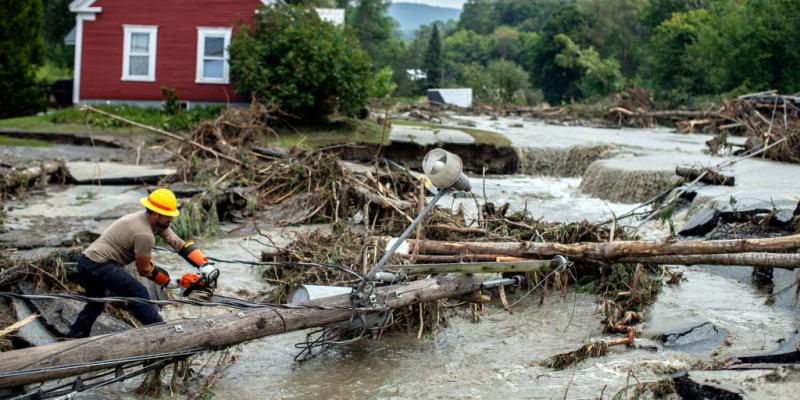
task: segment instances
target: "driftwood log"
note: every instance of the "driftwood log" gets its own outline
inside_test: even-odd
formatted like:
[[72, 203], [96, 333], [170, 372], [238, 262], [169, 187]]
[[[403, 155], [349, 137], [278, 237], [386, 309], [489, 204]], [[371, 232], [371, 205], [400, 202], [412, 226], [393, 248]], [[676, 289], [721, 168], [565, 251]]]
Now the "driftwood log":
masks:
[[620, 241], [596, 243], [588, 242], [575, 244], [519, 242], [452, 242], [428, 240], [408, 240], [410, 247], [419, 246], [419, 254], [436, 255], [484, 254], [529, 258], [546, 258], [562, 255], [574, 260], [593, 260], [610, 262], [625, 258], [677, 255], [698, 255], [758, 252], [785, 252], [800, 249], [800, 234], [781, 237], [760, 239], [678, 241], [674, 240], [652, 241]]
[[[307, 328], [323, 326], [334, 322], [350, 320], [353, 314], [347, 309], [277, 309], [264, 307], [245, 310], [240, 313], [211, 318], [181, 319], [112, 334], [72, 340], [46, 345], [6, 352], [0, 358], [0, 389], [9, 388], [76, 375], [97, 370], [113, 368], [124, 363], [118, 360], [140, 356], [155, 356], [159, 354], [198, 349], [216, 349], [263, 337]], [[449, 275], [402, 284], [377, 288], [378, 295], [388, 299], [388, 308], [398, 308], [418, 303], [465, 295], [480, 289], [482, 283], [475, 278]], [[313, 305], [330, 306], [350, 306], [352, 297], [348, 294], [312, 301]], [[96, 361], [104, 361], [100, 366]]]
[[727, 176], [708, 169], [700, 169], [681, 167], [676, 167], [676, 175], [686, 178], [690, 180], [694, 180], [701, 176], [700, 181], [701, 182], [713, 185], [734, 186], [735, 184], [735, 177]]
[[11, 171], [6, 174], [3, 179], [3, 190], [8, 191], [13, 190], [22, 185], [28, 185], [26, 184], [44, 176], [48, 176], [64, 170], [64, 166], [63, 162], [57, 161], [46, 161], [38, 165], [19, 171]]

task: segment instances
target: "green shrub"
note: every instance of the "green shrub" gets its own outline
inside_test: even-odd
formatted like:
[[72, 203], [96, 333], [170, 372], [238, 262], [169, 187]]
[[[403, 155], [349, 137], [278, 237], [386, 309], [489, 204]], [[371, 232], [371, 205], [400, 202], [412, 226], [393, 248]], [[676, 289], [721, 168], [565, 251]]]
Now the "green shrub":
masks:
[[319, 120], [337, 110], [345, 115], [353, 115], [366, 104], [371, 77], [370, 61], [352, 34], [321, 20], [314, 10], [305, 6], [264, 6], [256, 16], [254, 29], [242, 27], [233, 39], [230, 48], [230, 63], [231, 77], [237, 92], [244, 97], [254, 97], [265, 103], [275, 103], [284, 110], [304, 119]]

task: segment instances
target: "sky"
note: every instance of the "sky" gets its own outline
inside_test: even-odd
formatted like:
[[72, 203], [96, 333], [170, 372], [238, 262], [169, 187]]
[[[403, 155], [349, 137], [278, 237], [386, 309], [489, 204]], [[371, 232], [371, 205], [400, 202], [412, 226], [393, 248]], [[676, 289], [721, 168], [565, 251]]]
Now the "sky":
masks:
[[465, 1], [466, 0], [393, 0], [393, 3], [418, 3], [441, 7], [454, 8], [461, 9]]

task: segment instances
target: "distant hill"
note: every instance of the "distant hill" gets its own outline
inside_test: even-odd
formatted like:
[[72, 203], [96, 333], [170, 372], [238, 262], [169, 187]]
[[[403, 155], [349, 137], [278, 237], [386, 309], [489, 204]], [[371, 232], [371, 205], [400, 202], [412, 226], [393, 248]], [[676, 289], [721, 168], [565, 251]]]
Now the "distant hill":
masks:
[[436, 21], [440, 21], [445, 22], [451, 19], [456, 20], [460, 17], [461, 9], [439, 7], [414, 3], [403, 3], [393, 2], [388, 10], [388, 14], [393, 18], [398, 21], [406, 39], [411, 39], [415, 30], [417, 30], [420, 26], [429, 24]]

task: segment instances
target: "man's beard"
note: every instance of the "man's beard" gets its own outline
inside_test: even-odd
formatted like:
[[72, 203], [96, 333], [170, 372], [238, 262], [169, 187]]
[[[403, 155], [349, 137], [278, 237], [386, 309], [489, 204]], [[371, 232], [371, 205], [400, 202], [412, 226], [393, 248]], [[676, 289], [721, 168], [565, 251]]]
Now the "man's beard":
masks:
[[164, 231], [168, 229], [171, 223], [171, 222], [162, 223], [158, 221], [156, 225], [159, 231]]

